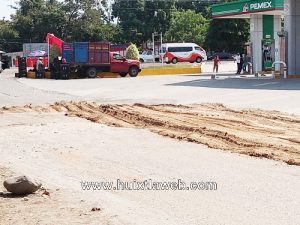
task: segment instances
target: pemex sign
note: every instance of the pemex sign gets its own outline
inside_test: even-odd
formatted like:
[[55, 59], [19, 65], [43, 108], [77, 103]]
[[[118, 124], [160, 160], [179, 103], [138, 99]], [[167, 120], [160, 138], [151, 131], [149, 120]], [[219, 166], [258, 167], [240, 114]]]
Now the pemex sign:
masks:
[[212, 11], [213, 17], [225, 17], [227, 16], [245, 14], [259, 12], [277, 10], [283, 10], [284, 0], [239, 0], [241, 1], [229, 2], [220, 4], [216, 4], [212, 6]]
[[255, 3], [250, 4], [250, 11], [257, 10], [271, 9], [272, 7], [272, 1], [265, 1], [267, 2]]

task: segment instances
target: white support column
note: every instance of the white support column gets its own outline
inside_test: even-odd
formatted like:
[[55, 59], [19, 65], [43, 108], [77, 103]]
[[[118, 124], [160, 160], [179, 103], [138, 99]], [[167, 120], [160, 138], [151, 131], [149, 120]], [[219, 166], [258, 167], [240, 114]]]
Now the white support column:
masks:
[[300, 42], [300, 25], [299, 27], [300, 21], [300, 1], [298, 0], [285, 0], [285, 31], [287, 31], [288, 37], [288, 74], [291, 75], [300, 75]]
[[[279, 15], [275, 15], [274, 18], [274, 36], [273, 34], [275, 41], [275, 58], [274, 62], [277, 61], [281, 61], [280, 56], [280, 38], [277, 33], [281, 31], [282, 31], [281, 18], [281, 16]], [[276, 70], [279, 70], [280, 66], [280, 65], [277, 64], [275, 67]]]
[[262, 70], [262, 49], [263, 29], [263, 22], [262, 15], [250, 15], [250, 38], [252, 45], [252, 50], [253, 68], [253, 72], [255, 73]]

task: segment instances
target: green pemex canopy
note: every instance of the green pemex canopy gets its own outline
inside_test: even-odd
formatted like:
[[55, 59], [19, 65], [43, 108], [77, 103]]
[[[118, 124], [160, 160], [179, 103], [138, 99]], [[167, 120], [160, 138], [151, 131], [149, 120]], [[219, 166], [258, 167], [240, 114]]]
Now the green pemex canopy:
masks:
[[282, 15], [284, 10], [284, 0], [242, 0], [234, 2], [230, 2], [219, 4], [212, 5], [212, 14], [213, 18], [249, 18], [251, 13], [252, 14], [257, 14], [278, 15]]

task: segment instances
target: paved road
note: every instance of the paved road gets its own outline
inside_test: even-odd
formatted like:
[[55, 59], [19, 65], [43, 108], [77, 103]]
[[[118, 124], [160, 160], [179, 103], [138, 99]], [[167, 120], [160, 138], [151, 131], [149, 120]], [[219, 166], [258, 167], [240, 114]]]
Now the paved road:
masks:
[[[53, 116], [46, 114], [20, 114], [0, 115], [0, 156], [0, 163], [15, 171], [21, 171], [37, 177], [53, 190], [58, 187], [64, 187], [67, 205], [69, 199], [82, 199], [88, 203], [99, 202], [110, 219], [109, 224], [191, 224], [234, 225], [247, 224], [298, 225], [300, 220], [300, 205], [299, 201], [300, 177], [300, 168], [269, 160], [254, 158], [206, 148], [205, 146], [163, 138], [146, 130], [114, 128], [96, 124], [76, 118], [67, 118], [62, 115]], [[13, 71], [6, 71], [0, 75], [0, 106], [9, 105], [40, 104], [63, 100], [94, 100], [99, 102], [120, 103], [185, 103], [217, 102], [237, 107], [251, 107], [280, 110], [300, 114], [300, 80], [279, 80], [247, 78], [229, 79], [225, 76], [213, 81], [209, 76], [202, 75], [192, 76], [160, 76], [129, 78], [68, 80], [68, 81], [17, 79], [13, 78]], [[180, 178], [189, 181], [210, 180], [218, 182], [218, 190], [213, 192], [163, 192], [84, 192], [80, 190], [79, 181], [83, 179], [94, 180], [100, 178], [108, 180], [117, 178], [134, 179], [154, 179], [160, 181]], [[74, 153], [69, 149], [77, 149]], [[45, 222], [45, 217], [40, 219]]]
[[31, 103], [37, 104], [58, 101], [63, 99], [68, 100], [72, 99], [77, 100], [93, 100], [101, 102], [130, 103], [140, 102], [143, 103], [170, 103], [181, 104], [205, 102], [217, 102], [236, 107], [249, 107], [256, 108], [271, 109], [300, 114], [300, 103], [299, 99], [300, 91], [300, 79], [282, 80], [275, 80], [267, 78], [242, 78], [228, 79], [223, 72], [217, 80], [210, 80], [210, 74], [206, 74], [187, 76], [152, 76], [132, 78], [114, 78], [96, 79], [92, 80], [88, 79], [68, 80], [48, 80], [16, 79], [12, 77], [12, 71], [5, 71], [0, 77], [0, 105], [26, 104]]

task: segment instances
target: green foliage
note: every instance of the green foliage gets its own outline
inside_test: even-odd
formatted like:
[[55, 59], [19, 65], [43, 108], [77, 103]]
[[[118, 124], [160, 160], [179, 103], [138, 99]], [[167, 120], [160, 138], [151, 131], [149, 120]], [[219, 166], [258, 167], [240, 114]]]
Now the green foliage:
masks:
[[[132, 42], [140, 45], [147, 41], [152, 40], [152, 32], [163, 33], [164, 42], [170, 41], [183, 42], [195, 42], [211, 50], [219, 51], [223, 50], [236, 52], [242, 50], [244, 42], [247, 42], [249, 37], [249, 21], [245, 20], [210, 20], [211, 9], [210, 8], [210, 2], [199, 0], [188, 1], [174, 0], [161, 1], [137, 0], [114, 0], [112, 8], [112, 16], [108, 4], [108, 0], [101, 0], [101, 7], [97, 6], [94, 0], [19, 0], [16, 7], [16, 14], [12, 16], [11, 22], [0, 22], [0, 47], [7, 51], [17, 51], [22, 49], [22, 43], [33, 42], [45, 42], [46, 33], [52, 33], [57, 36], [68, 42], [77, 41], [100, 41], [105, 40], [117, 43], [127, 43]], [[231, 0], [223, 0], [223, 2], [227, 2]]]
[[2, 22], [0, 19], [0, 50], [2, 50], [6, 52], [20, 51], [22, 49], [22, 45], [23, 44], [19, 43], [19, 35], [17, 31], [12, 27], [9, 21], [2, 20]]
[[[13, 25], [25, 42], [44, 42], [47, 33], [52, 33], [61, 38], [67, 41], [96, 41], [107, 40], [111, 41], [117, 33], [116, 27], [110, 24], [106, 23], [107, 16], [103, 13], [105, 8], [97, 7], [97, 6], [94, 0], [82, 0], [78, 1], [70, 0], [66, 0], [62, 2], [57, 0], [20, 0], [16, 9], [16, 14], [12, 16]], [[106, 7], [106, 1], [102, 1], [102, 5]]]
[[115, 2], [113, 5], [113, 16], [118, 19], [118, 24], [120, 28], [120, 37], [119, 41], [124, 42], [132, 42], [140, 44], [150, 39], [151, 41], [152, 33], [156, 32], [161, 33], [159, 32], [165, 33], [169, 26], [171, 18], [171, 13], [175, 8], [175, 0], [161, 1], [156, 1], [134, 0], [115, 0]]
[[[93, 41], [110, 40], [114, 33], [114, 27], [109, 24], [105, 23], [104, 19], [106, 19], [103, 10], [98, 7], [97, 6], [94, 0], [80, 0], [82, 1], [65, 0], [62, 7], [65, 13], [65, 25], [62, 36], [64, 40], [71, 41]], [[106, 4], [106, 0], [101, 2], [104, 3]]]
[[206, 46], [208, 50], [215, 51], [224, 51], [236, 53], [243, 52], [244, 45], [249, 39], [249, 32], [250, 28], [249, 21], [245, 19], [219, 19], [217, 20], [212, 20], [210, 24], [208, 32], [206, 38]]
[[139, 51], [136, 45], [134, 44], [130, 44], [132, 45], [128, 46], [126, 56], [127, 59], [139, 60], [140, 56], [139, 55]]
[[[249, 20], [245, 19], [216, 19], [210, 21], [209, 28], [206, 37], [205, 46], [207, 50], [214, 51], [225, 51], [235, 53], [239, 52], [243, 52], [244, 44], [249, 41], [250, 32], [250, 25]], [[237, 1], [235, 0], [220, 0], [219, 3]]]
[[62, 4], [55, 0], [34, 0], [30, 1], [26, 0], [20, 0], [18, 3], [16, 14], [12, 16], [12, 20], [13, 26], [19, 33], [20, 37], [26, 42], [45, 42], [45, 37], [48, 32], [56, 34], [61, 33], [64, 23], [65, 12], [62, 9]]
[[182, 11], [191, 10], [201, 14], [206, 18], [209, 18], [211, 15], [210, 5], [214, 3], [212, 1], [194, 0], [192, 1], [177, 1], [176, 4], [176, 8], [178, 11]]
[[172, 12], [172, 17], [170, 27], [165, 36], [168, 41], [175, 42], [192, 42], [203, 45], [205, 39], [208, 27], [208, 21], [200, 14], [195, 13], [197, 12], [190, 10], [186, 10], [188, 11], [180, 11], [182, 12], [177, 11], [173, 13]]

